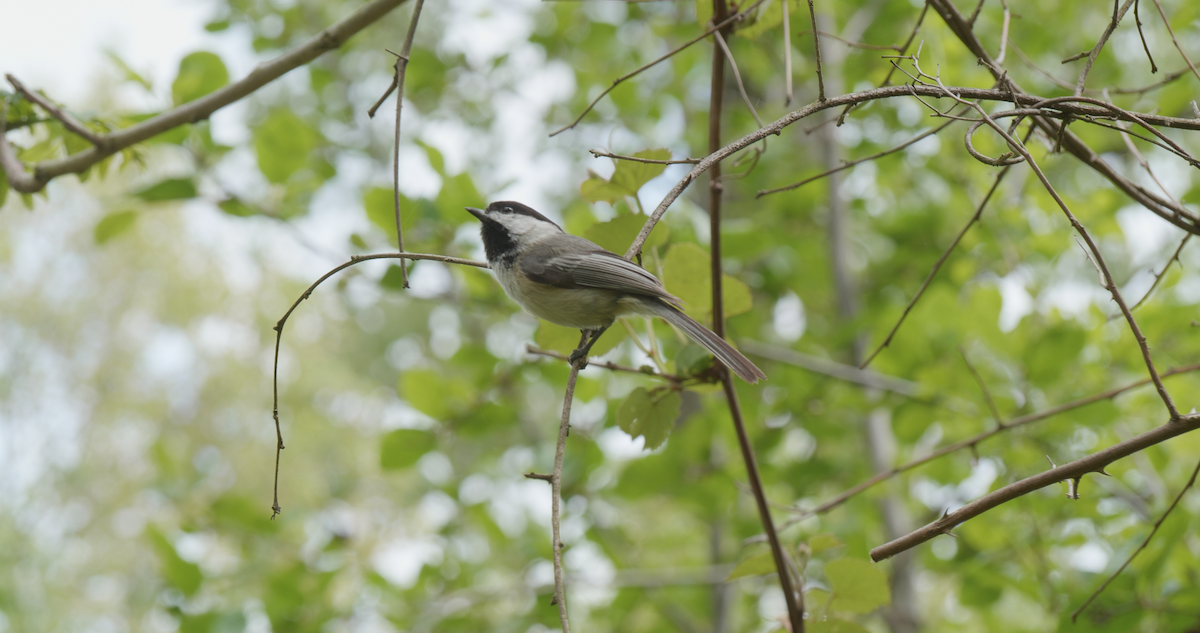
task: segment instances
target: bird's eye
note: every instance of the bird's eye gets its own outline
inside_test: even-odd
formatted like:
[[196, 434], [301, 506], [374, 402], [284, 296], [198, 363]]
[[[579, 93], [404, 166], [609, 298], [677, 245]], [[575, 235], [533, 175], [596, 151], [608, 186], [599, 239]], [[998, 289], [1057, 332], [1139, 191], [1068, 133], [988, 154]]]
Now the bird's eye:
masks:
[[512, 207], [508, 206], [506, 206], [502, 208], [502, 212], [506, 213], [510, 213], [510, 214], [514, 212]]

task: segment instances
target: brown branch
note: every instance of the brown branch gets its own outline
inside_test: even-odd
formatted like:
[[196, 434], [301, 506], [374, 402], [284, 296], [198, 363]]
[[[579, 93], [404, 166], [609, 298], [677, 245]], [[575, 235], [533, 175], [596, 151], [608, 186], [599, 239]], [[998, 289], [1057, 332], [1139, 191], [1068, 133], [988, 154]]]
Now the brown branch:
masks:
[[5, 74], [6, 78], [17, 91], [28, 100], [36, 104], [60, 122], [68, 130], [85, 139], [94, 145], [100, 146], [105, 140], [77, 119], [42, 95], [28, 89], [15, 77], [11, 74]]
[[[902, 53], [901, 47], [894, 45], [875, 45], [852, 41], [843, 38], [835, 34], [824, 31], [816, 31], [818, 35], [837, 41], [850, 47], [865, 50], [887, 50]], [[810, 30], [805, 30], [797, 33], [797, 35], [808, 35], [814, 32]]]
[[[716, 371], [721, 380], [742, 456], [764, 530], [768, 537], [781, 589], [783, 593], [793, 633], [805, 633], [805, 624], [800, 599], [792, 584], [787, 558], [775, 528], [751, 444], [746, 430], [731, 371], [718, 364]], [[713, 331], [719, 338], [725, 336], [722, 276], [721, 208], [723, 188], [721, 183], [720, 164], [715, 164], [709, 176], [710, 261]], [[708, 147], [710, 154], [720, 150], [721, 116], [723, 111], [724, 71], [727, 47], [717, 46], [713, 50], [708, 131]], [[726, 0], [713, 0], [713, 21], [723, 21], [727, 10]], [[732, 30], [714, 33], [719, 41]]]
[[987, 384], [971, 362], [965, 350], [959, 345], [960, 353], [970, 373], [980, 388], [990, 411], [998, 427], [1004, 427], [1005, 423], [991, 394]]
[[1176, 37], [1163, 8], [1159, 0], [1154, 0], [1157, 9], [1171, 37], [1173, 44], [1187, 65], [1195, 76], [1200, 80], [1200, 73], [1180, 45]]
[[929, 130], [903, 143], [869, 156], [846, 162], [839, 166], [825, 171], [821, 173], [794, 183], [773, 189], [761, 190], [756, 193], [756, 198], [797, 188], [835, 173], [865, 162], [874, 160], [906, 148], [928, 137], [937, 134], [955, 121], [948, 121], [937, 127]]
[[938, 259], [915, 294], [905, 307], [899, 318], [885, 338], [860, 366], [864, 370], [882, 350], [889, 346], [895, 335], [915, 305], [920, 299], [940, 269], [971, 227], [979, 221], [986, 206], [1009, 170], [1012, 166], [1004, 166], [997, 174], [991, 186], [976, 208], [975, 212]]
[[[1116, 109], [1106, 103], [1101, 107], [1085, 101], [1077, 103], [1057, 101], [1004, 89], [955, 87], [944, 88], [934, 85], [907, 85], [889, 86], [840, 95], [802, 107], [706, 156], [671, 189], [651, 215], [626, 254], [628, 259], [639, 253], [650, 232], [670, 206], [692, 182], [729, 156], [768, 136], [781, 134], [782, 130], [799, 120], [826, 109], [893, 97], [915, 95], [936, 98], [954, 98], [947, 95], [957, 95], [963, 98], [993, 101], [1011, 102], [1015, 99], [1019, 107], [1036, 107], [1043, 103], [1054, 105], [1045, 114], [1049, 116], [1070, 116], [1076, 118], [1104, 118], [1177, 129], [1200, 130], [1200, 120], [1138, 113]], [[1161, 206], [1171, 204], [1150, 194], [1139, 186], [1129, 183], [1130, 190], [1116, 184], [1153, 212], [1188, 232], [1200, 233], [1200, 221], [1194, 213], [1182, 207], [1165, 210]], [[1111, 170], [1093, 151], [1084, 162], [1106, 174], [1105, 169]], [[1063, 138], [1064, 147], [1070, 147], [1069, 142], [1074, 136], [1068, 131]], [[1123, 182], [1129, 182], [1115, 172], [1110, 172]], [[1088, 98], [1065, 97], [1082, 101]]]
[[1143, 29], [1143, 24], [1140, 19], [1140, 15], [1139, 11], [1140, 5], [1140, 0], [1135, 0], [1134, 7], [1135, 20], [1139, 36], [1144, 49], [1151, 66], [1151, 74], [1157, 73], [1158, 70], [1148, 46]]
[[1095, 45], [1087, 55], [1087, 60], [1077, 80], [1074, 92], [1076, 96], [1082, 95], [1086, 78], [1100, 52], [1127, 11], [1133, 5], [1135, 0], [1128, 0], [1118, 8], [1114, 2], [1114, 12], [1108, 25]]
[[[184, 124], [205, 120], [214, 112], [245, 97], [291, 70], [310, 62], [327, 51], [338, 48], [347, 39], [381, 18], [406, 0], [373, 0], [360, 7], [347, 17], [295, 48], [259, 66], [243, 79], [135, 125], [101, 136], [101, 144], [60, 159], [44, 161], [34, 165], [32, 176], [25, 175], [19, 162], [5, 161], [3, 166], [14, 189], [23, 193], [33, 193], [41, 190], [52, 179], [70, 173], [80, 173], [116, 152]], [[5, 142], [0, 141], [0, 157], [3, 157]]]
[[[1131, 198], [1165, 220], [1189, 232], [1198, 232], [1196, 215], [1181, 205], [1175, 204], [1154, 195], [1116, 171], [1076, 135], [1044, 117], [1034, 117], [1035, 124], [1050, 138], [1059, 139], [1059, 145], [1112, 183]], [[966, 20], [950, 0], [927, 0], [964, 46], [981, 62], [998, 81], [1003, 79], [1008, 92], [1024, 104], [1026, 96], [1014, 82], [991, 59]]]
[[[280, 425], [279, 412], [278, 363], [284, 326], [296, 308], [305, 300], [326, 280], [341, 271], [364, 261], [379, 259], [425, 260], [438, 261], [446, 263], [471, 266], [482, 268], [490, 268], [486, 262], [482, 262], [434, 254], [410, 253], [385, 253], [350, 257], [350, 261], [341, 264], [324, 274], [304, 291], [293, 303], [273, 328], [276, 332], [276, 338], [273, 367], [273, 417], [277, 434], [277, 449], [275, 465], [274, 494], [272, 519], [282, 511], [278, 501], [278, 490], [280, 459], [280, 452], [285, 448]], [[0, 118], [4, 111], [0, 108]]]
[[[565, 598], [565, 589], [562, 556], [563, 545], [560, 535], [561, 489], [566, 440], [570, 430], [570, 415], [578, 373], [587, 363], [586, 358], [579, 358], [571, 367], [566, 386], [553, 468], [550, 480], [552, 491], [552, 507], [551, 519], [553, 560], [555, 584], [555, 595], [551, 605], [557, 605], [563, 633], [569, 633], [570, 629]], [[586, 344], [589, 334], [586, 330], [582, 335], [579, 345], [580, 349]]]
[[919, 384], [900, 378], [840, 363], [824, 358], [801, 353], [791, 349], [751, 340], [742, 339], [738, 346], [744, 352], [792, 365], [827, 376], [867, 387], [889, 391], [910, 397], [920, 396], [922, 390]]
[[40, 190], [41, 186], [33, 175], [25, 171], [23, 164], [16, 155], [6, 136], [7, 128], [7, 115], [8, 111], [7, 102], [0, 100], [0, 168], [5, 172], [9, 185], [13, 190], [23, 193], [31, 193]]
[[660, 164], [664, 165], [681, 164], [697, 164], [701, 159], [685, 158], [687, 159], [667, 160], [651, 159], [633, 156], [615, 154], [599, 150], [593, 149], [588, 151], [596, 158], [604, 157], [616, 160], [625, 160], [649, 164]]
[[719, 22], [691, 40], [631, 72], [621, 76], [614, 80], [611, 85], [593, 99], [572, 123], [553, 132], [548, 136], [553, 137], [578, 125], [582, 120], [595, 106], [599, 101], [621, 83], [666, 60], [707, 37], [717, 31], [744, 19], [765, 0], [758, 0], [741, 11]]
[[[672, 374], [660, 372], [648, 367], [637, 368], [606, 361], [600, 361], [589, 358], [587, 365], [615, 371], [638, 374], [655, 377], [674, 383], [681, 383], [688, 378]], [[533, 355], [543, 356], [569, 362], [569, 356], [550, 350], [541, 349], [531, 344], [526, 344], [526, 352]]]
[[735, 60], [724, 38], [719, 30], [713, 33], [714, 38], [722, 50], [725, 56], [728, 60], [741, 96], [757, 125], [762, 128], [763, 123], [747, 93]]
[[1173, 512], [1183, 496], [1195, 483], [1200, 470], [1200, 462], [1197, 463], [1190, 478], [1179, 492], [1170, 505], [1154, 524], [1152, 529], [1135, 551], [1131, 553], [1125, 562], [1094, 591], [1082, 605], [1071, 614], [1072, 623], [1081, 614], [1132, 561], [1149, 543], [1168, 516]]
[[[824, 83], [822, 72], [821, 61], [820, 38], [814, 36], [815, 61], [817, 81], [818, 81], [818, 102], [824, 102], [826, 99]], [[819, 31], [815, 14], [814, 0], [808, 0], [808, 5], [813, 32]]]
[[1189, 414], [1169, 421], [1158, 427], [1098, 452], [1005, 486], [970, 503], [909, 534], [871, 550], [870, 555], [876, 563], [928, 541], [941, 534], [948, 534], [953, 528], [1002, 504], [1045, 487], [1065, 481], [1077, 482], [1087, 473], [1102, 473], [1106, 467], [1117, 460], [1173, 438], [1200, 428], [1200, 414]]
[[[906, 53], [918, 33], [929, 8], [928, 2], [925, 2], [906, 40], [897, 50], [898, 54], [902, 55]], [[837, 118], [837, 125], [840, 126], [844, 123], [847, 114], [859, 104], [851, 103], [844, 108]], [[882, 87], [889, 85], [896, 68], [892, 66], [879, 86]], [[981, 7], [983, 0], [980, 0]]]
[[[944, 456], [966, 448], [971, 448], [996, 435], [1055, 416], [1061, 413], [1101, 401], [1111, 399], [1125, 392], [1152, 383], [1148, 377], [1126, 385], [1074, 400], [1043, 411], [1013, 418], [1006, 424], [945, 446], [924, 456], [876, 475], [850, 488], [827, 501], [809, 510], [801, 510], [797, 517], [782, 525], [781, 530], [812, 515], [823, 514], [839, 506], [851, 498], [878, 484]], [[1200, 363], [1164, 371], [1163, 378], [1200, 370]]]
[[1001, 0], [1003, 11], [1003, 20], [1002, 24], [1000, 48], [996, 60], [996, 64], [1000, 65], [1004, 62], [1006, 55], [1011, 16], [1010, 10], [1005, 0]]
[[[393, 147], [393, 186], [394, 214], [398, 251], [404, 252], [401, 216], [399, 182], [399, 157], [401, 126], [401, 118], [406, 72], [412, 45], [424, 0], [416, 0], [406, 35], [394, 66], [395, 72], [393, 82], [396, 92], [395, 125]], [[400, 264], [402, 288], [409, 289], [407, 263], [403, 261]]]
[[1164, 265], [1162, 271], [1154, 275], [1154, 282], [1144, 295], [1130, 310], [1131, 312], [1141, 306], [1152, 294], [1159, 284], [1173, 262], [1179, 261], [1180, 253], [1193, 235], [1189, 232], [1182, 240], [1170, 259]]

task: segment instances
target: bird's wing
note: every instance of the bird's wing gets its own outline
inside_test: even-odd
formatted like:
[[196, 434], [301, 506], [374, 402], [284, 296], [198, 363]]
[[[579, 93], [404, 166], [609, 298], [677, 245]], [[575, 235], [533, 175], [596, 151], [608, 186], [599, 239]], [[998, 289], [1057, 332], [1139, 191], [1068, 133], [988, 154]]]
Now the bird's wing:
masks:
[[641, 295], [657, 297], [676, 305], [680, 303], [679, 299], [668, 293], [656, 277], [635, 264], [585, 239], [567, 235], [570, 241], [554, 240], [557, 244], [537, 244], [521, 256], [521, 269], [533, 281], [563, 288], [587, 287], [609, 289]]

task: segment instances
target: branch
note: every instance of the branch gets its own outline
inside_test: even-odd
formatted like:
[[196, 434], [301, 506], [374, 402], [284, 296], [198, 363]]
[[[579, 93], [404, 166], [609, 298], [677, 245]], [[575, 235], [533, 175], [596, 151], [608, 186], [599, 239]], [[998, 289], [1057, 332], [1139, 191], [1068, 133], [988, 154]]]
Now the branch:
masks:
[[[915, 95], [933, 98], [948, 98], [949, 93], [968, 99], [1008, 102], [1016, 100], [1019, 107], [1037, 107], [1052, 100], [1004, 89], [956, 87], [942, 88], [935, 85], [907, 85], [887, 86], [828, 98], [823, 102], [813, 103], [791, 112], [772, 123], [730, 143], [705, 157], [669, 191], [652, 214], [625, 255], [628, 260], [639, 253], [650, 232], [670, 206], [693, 181], [729, 156], [768, 136], [777, 135], [793, 123], [826, 109], [889, 98]], [[1170, 128], [1200, 131], [1200, 120], [1113, 110], [1106, 104], [1102, 107], [1087, 103], [1053, 102], [1041, 115], [1078, 118], [1099, 118], [1129, 121]], [[1128, 189], [1116, 184], [1153, 212], [1188, 232], [1200, 234], [1200, 218], [1185, 208], [1175, 208], [1131, 182]], [[1085, 162], [1106, 176], [1111, 169], [1093, 151]], [[1068, 131], [1064, 136], [1064, 147], [1069, 147], [1068, 140], [1075, 137]], [[1128, 182], [1118, 174], [1111, 172], [1115, 178]]]
[[[589, 359], [586, 365], [598, 367], [614, 371], [632, 373], [655, 377], [674, 383], [680, 383], [686, 380], [686, 377], [660, 372], [648, 367], [636, 368], [605, 361], [600, 361]], [[526, 352], [533, 355], [543, 356], [569, 362], [569, 356], [554, 351], [541, 349], [531, 344], [526, 344]]]
[[[1100, 52], [1119, 23], [1130, 7], [1134, 4], [1135, 0], [1126, 0], [1125, 4], [1118, 9], [1114, 2], [1114, 13], [1107, 27], [1093, 48], [1087, 56], [1087, 60], [1077, 80], [1074, 93], [1076, 97], [1082, 95], [1086, 78]], [[997, 64], [1001, 61], [997, 59]]]
[[788, 348], [782, 348], [756, 341], [742, 339], [739, 346], [744, 352], [796, 366], [814, 372], [867, 387], [889, 391], [910, 397], [918, 396], [922, 391], [919, 384], [903, 379], [869, 370], [864, 370], [852, 365], [847, 365], [827, 359], [798, 352]]
[[625, 160], [649, 164], [660, 164], [664, 165], [681, 164], [695, 164], [701, 161], [698, 159], [688, 158], [684, 159], [670, 160], [651, 159], [633, 156], [614, 154], [600, 150], [593, 149], [588, 151], [596, 158], [605, 157], [616, 160]]
[[[818, 83], [818, 102], [824, 102], [826, 99], [821, 63], [820, 38], [814, 35], [814, 41], [816, 74]], [[815, 14], [815, 9], [813, 0], [808, 0], [808, 4], [812, 29], [815, 33], [819, 31]]]
[[572, 123], [553, 132], [548, 136], [553, 137], [578, 125], [581, 121], [595, 106], [599, 101], [621, 83], [666, 60], [707, 37], [717, 31], [742, 20], [766, 0], [758, 0], [741, 11], [725, 19], [708, 29], [700, 35], [643, 66], [614, 80], [612, 84], [591, 101], [588, 105]]
[[0, 101], [0, 168], [6, 173], [9, 185], [13, 190], [23, 193], [30, 193], [38, 191], [41, 187], [33, 176], [25, 171], [24, 167], [6, 138], [8, 109], [6, 101]]
[[1188, 481], [1179, 492], [1170, 505], [1155, 523], [1150, 532], [1139, 546], [1119, 568], [1096, 589], [1082, 605], [1071, 614], [1072, 623], [1076, 620], [1077, 616], [1083, 612], [1103, 591], [1132, 561], [1148, 544], [1163, 523], [1176, 507], [1183, 496], [1195, 483], [1200, 470], [1200, 462], [1198, 462]]
[[11, 74], [5, 74], [6, 78], [17, 91], [28, 100], [38, 105], [53, 117], [61, 122], [65, 128], [95, 145], [103, 144], [103, 139], [88, 127], [45, 97], [28, 89], [15, 77]]
[[941, 534], [947, 534], [956, 526], [1002, 504], [1042, 488], [1064, 481], [1078, 482], [1087, 473], [1102, 473], [1107, 466], [1119, 459], [1183, 434], [1200, 428], [1200, 414], [1189, 414], [1170, 421], [1152, 430], [1093, 454], [1003, 487], [978, 499], [907, 535], [871, 550], [870, 554], [873, 561], [879, 562], [928, 541]]
[[[397, 244], [398, 252], [404, 252], [400, 203], [399, 180], [399, 158], [401, 127], [401, 119], [405, 80], [411, 49], [424, 0], [416, 0], [406, 35], [394, 66], [395, 72], [393, 82], [396, 92], [395, 124], [393, 148], [393, 191]], [[408, 290], [409, 284], [407, 266], [403, 260], [400, 264], [402, 287]], [[390, 87], [385, 96], [392, 91]], [[369, 116], [373, 116], [373, 111], [369, 113]]]
[[[570, 629], [565, 598], [564, 573], [562, 563], [562, 549], [565, 545], [560, 541], [561, 483], [566, 441], [570, 430], [570, 413], [578, 374], [582, 367], [588, 363], [585, 357], [572, 363], [566, 386], [553, 468], [550, 481], [552, 489], [552, 510], [551, 519], [553, 560], [555, 584], [555, 596], [551, 604], [557, 605], [563, 633], [570, 633]], [[587, 342], [590, 333], [584, 331], [578, 348], [582, 349]]]
[[1170, 35], [1174, 45], [1187, 65], [1195, 76], [1200, 80], [1200, 73], [1180, 45], [1176, 37], [1163, 8], [1159, 0], [1154, 0], [1157, 9]]
[[1182, 240], [1170, 259], [1164, 265], [1162, 271], [1154, 275], [1155, 278], [1153, 283], [1142, 298], [1130, 310], [1131, 312], [1141, 306], [1151, 295], [1157, 287], [1173, 262], [1179, 261], [1180, 253], [1194, 234], [1188, 233]]
[[[1151, 383], [1149, 377], [1132, 383], [1071, 401], [1047, 410], [1011, 419], [1007, 424], [945, 446], [927, 455], [910, 461], [885, 472], [879, 473], [829, 500], [811, 509], [801, 511], [797, 517], [784, 524], [781, 530], [809, 516], [826, 513], [858, 494], [880, 483], [939, 458], [965, 448], [972, 447], [996, 435], [1036, 422], [1052, 417], [1061, 413], [1114, 397], [1132, 389]], [[1185, 373], [1200, 370], [1200, 363], [1166, 371], [1163, 378]]]
[[[273, 328], [276, 332], [273, 373], [273, 417], [277, 434], [277, 449], [275, 467], [273, 512], [272, 519], [283, 511], [278, 501], [278, 492], [280, 453], [285, 447], [281, 431], [279, 416], [278, 364], [284, 326], [296, 308], [311, 295], [313, 291], [329, 278], [341, 271], [364, 261], [380, 259], [427, 260], [489, 269], [488, 263], [434, 254], [408, 253], [386, 253], [361, 256], [354, 256], [348, 261], [327, 272], [305, 290], [301, 295], [289, 308]], [[0, 108], [0, 118], [4, 111]]]
[[[205, 120], [215, 111], [243, 98], [286, 73], [313, 60], [328, 50], [336, 49], [346, 40], [385, 15], [406, 0], [372, 0], [339, 22], [321, 32], [303, 44], [259, 66], [243, 79], [140, 123], [100, 137], [101, 144], [60, 159], [44, 161], [34, 165], [32, 177], [24, 174], [19, 162], [3, 161], [3, 166], [14, 189], [23, 193], [32, 193], [42, 190], [51, 179], [70, 173], [79, 173], [118, 151], [181, 125]], [[0, 140], [0, 158], [5, 152], [5, 142]]]

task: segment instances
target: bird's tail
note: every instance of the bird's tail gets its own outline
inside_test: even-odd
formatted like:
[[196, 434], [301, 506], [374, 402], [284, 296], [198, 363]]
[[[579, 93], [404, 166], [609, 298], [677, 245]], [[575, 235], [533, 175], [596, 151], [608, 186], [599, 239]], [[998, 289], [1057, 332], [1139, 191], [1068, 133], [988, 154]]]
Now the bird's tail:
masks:
[[746, 357], [713, 332], [678, 309], [659, 300], [648, 300], [641, 303], [647, 311], [662, 318], [681, 330], [697, 343], [705, 348], [738, 376], [749, 383], [755, 383], [766, 378], [765, 374]]

